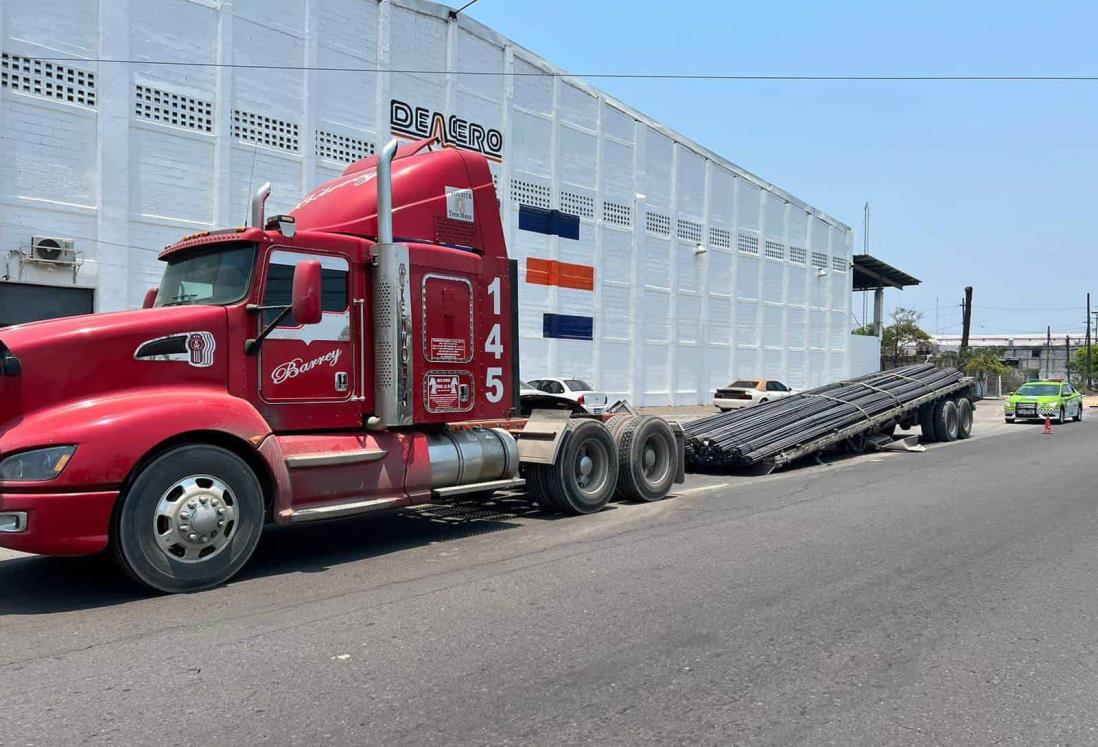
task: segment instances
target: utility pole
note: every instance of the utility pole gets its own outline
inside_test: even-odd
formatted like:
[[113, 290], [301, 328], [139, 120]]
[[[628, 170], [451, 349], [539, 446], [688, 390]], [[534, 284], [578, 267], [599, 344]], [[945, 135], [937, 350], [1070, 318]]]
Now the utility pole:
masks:
[[1065, 380], [1070, 383], [1070, 370], [1071, 366], [1070, 359], [1070, 334], [1065, 337]]
[[963, 327], [961, 345], [960, 349], [962, 353], [968, 348], [971, 325], [971, 317], [972, 305], [973, 287], [969, 286], [965, 288], [965, 297], [962, 304], [963, 312]]
[[1047, 326], [1046, 349], [1046, 354], [1045, 359], [1046, 359], [1044, 379], [1048, 379], [1051, 378], [1051, 326]]
[[1089, 391], [1092, 387], [1091, 354], [1091, 330], [1090, 325], [1091, 313], [1090, 294], [1088, 291], [1087, 296], [1086, 337], [1085, 335], [1086, 355], [1086, 373], [1085, 388]]

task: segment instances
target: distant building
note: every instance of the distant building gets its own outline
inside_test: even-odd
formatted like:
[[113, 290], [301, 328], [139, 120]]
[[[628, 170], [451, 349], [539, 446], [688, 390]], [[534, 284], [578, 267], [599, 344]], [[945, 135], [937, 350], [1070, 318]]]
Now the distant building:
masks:
[[[1070, 358], [1084, 343], [1084, 337], [1060, 332], [1053, 332], [1049, 346], [1047, 333], [991, 335], [976, 335], [969, 338], [969, 348], [1000, 348], [1000, 360], [1017, 372], [1016, 378], [1021, 381], [1043, 378], [1067, 379], [1067, 364]], [[932, 352], [956, 352], [960, 350], [961, 335], [938, 335], [931, 338]]]

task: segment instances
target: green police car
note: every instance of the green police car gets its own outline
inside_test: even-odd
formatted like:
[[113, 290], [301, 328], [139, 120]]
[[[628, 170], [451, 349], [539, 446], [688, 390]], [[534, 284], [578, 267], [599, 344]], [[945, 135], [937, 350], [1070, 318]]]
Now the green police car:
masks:
[[1024, 384], [1007, 398], [1004, 407], [1005, 420], [1009, 423], [1016, 420], [1049, 418], [1058, 423], [1062, 423], [1069, 417], [1076, 421], [1082, 420], [1084, 406], [1082, 396], [1070, 383], [1058, 381], [1031, 381]]

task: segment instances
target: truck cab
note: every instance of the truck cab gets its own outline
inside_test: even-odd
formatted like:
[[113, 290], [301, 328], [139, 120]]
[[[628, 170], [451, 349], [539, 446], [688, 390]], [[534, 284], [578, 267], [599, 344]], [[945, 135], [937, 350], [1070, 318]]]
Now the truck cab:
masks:
[[516, 317], [517, 269], [508, 258], [491, 174], [483, 156], [451, 148], [431, 150], [432, 139], [397, 148], [396, 140], [305, 197], [288, 215], [265, 217], [266, 184], [254, 196], [250, 226], [191, 235], [163, 250], [164, 278], [139, 310], [40, 322], [0, 330], [0, 546], [31, 552], [76, 555], [111, 550], [128, 573], [143, 584], [164, 591], [192, 591], [224, 582], [249, 559], [265, 523], [298, 523], [407, 506], [454, 494], [519, 487], [535, 473], [534, 497], [549, 510], [583, 513], [600, 509], [615, 491], [662, 498], [681, 473], [681, 429], [631, 416], [630, 437], [643, 424], [649, 465], [622, 482], [614, 436], [600, 418], [574, 421], [558, 412], [519, 420]]

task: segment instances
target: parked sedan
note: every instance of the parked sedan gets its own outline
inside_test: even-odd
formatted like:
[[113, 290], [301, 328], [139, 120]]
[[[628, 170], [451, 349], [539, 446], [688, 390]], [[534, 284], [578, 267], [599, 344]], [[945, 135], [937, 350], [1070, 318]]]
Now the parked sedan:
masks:
[[602, 414], [607, 408], [607, 395], [603, 392], [595, 391], [585, 382], [577, 379], [555, 378], [532, 379], [529, 384], [540, 391], [569, 398], [581, 405], [589, 412], [593, 414]]
[[1062, 423], [1069, 417], [1076, 421], [1082, 420], [1084, 406], [1082, 396], [1070, 383], [1055, 381], [1032, 381], [1024, 384], [1009, 396], [1004, 404], [1004, 411], [1006, 423], [1024, 419], [1043, 419], [1047, 417], [1058, 423]]
[[748, 407], [788, 396], [794, 391], [778, 380], [737, 380], [725, 387], [716, 390], [713, 403], [718, 408], [723, 411]]

